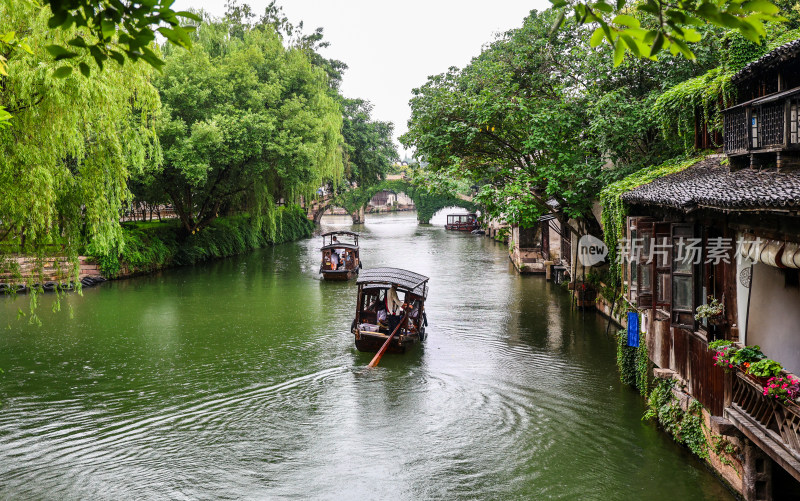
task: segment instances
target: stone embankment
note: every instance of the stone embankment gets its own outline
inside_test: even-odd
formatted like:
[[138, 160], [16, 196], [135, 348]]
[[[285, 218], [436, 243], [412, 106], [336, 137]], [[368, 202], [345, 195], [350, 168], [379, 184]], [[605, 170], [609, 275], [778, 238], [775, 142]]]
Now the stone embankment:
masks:
[[[77, 284], [67, 280], [73, 265], [66, 257], [52, 257], [40, 259], [28, 256], [12, 257], [7, 260], [3, 270], [0, 274], [0, 292], [12, 290], [19, 292], [26, 292], [32, 286], [39, 286], [46, 291], [53, 291], [57, 289], [68, 290], [74, 289]], [[92, 286], [107, 280], [101, 275], [98, 264], [91, 257], [79, 256], [78, 261], [79, 269], [78, 280], [83, 287]]]

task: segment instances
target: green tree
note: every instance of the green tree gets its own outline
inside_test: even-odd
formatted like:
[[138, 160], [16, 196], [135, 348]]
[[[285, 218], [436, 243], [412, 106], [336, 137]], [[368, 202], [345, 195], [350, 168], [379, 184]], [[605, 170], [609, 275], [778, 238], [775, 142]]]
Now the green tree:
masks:
[[577, 91], [584, 85], [577, 77], [586, 51], [579, 48], [580, 29], [558, 32], [551, 38], [550, 31], [555, 15], [552, 11], [538, 13], [534, 11], [526, 20], [522, 28], [508, 32], [462, 70], [451, 68], [447, 73], [433, 77], [420, 89], [415, 89], [411, 103], [412, 115], [408, 133], [401, 138], [405, 145], [415, 147], [420, 158], [430, 163], [427, 169], [466, 179], [483, 186], [477, 198], [490, 215], [527, 227], [535, 224], [539, 216], [553, 211], [553, 201], [562, 208], [558, 215], [583, 219], [592, 224], [591, 199], [598, 189], [601, 163], [586, 146], [584, 131], [588, 124], [585, 104]]
[[364, 187], [375, 184], [384, 179], [393, 162], [399, 157], [392, 139], [393, 124], [389, 122], [373, 121], [371, 117], [372, 105], [367, 101], [359, 99], [343, 99], [343, 125], [342, 132], [345, 144], [344, 148], [345, 160], [345, 176], [348, 181]]
[[156, 82], [165, 106], [164, 120], [159, 127], [159, 135], [164, 152], [164, 166], [154, 177], [171, 200], [187, 232], [199, 231], [222, 213], [250, 211], [257, 222], [269, 215], [275, 200], [297, 201], [300, 195], [311, 196], [319, 185], [342, 176], [341, 132], [342, 120], [339, 105], [330, 94], [326, 72], [311, 64], [303, 50], [283, 47], [282, 38], [268, 26], [253, 27], [236, 19], [207, 19], [198, 29], [193, 51], [177, 51], [168, 46], [164, 47], [166, 65]]
[[696, 57], [689, 44], [701, 42], [705, 32], [700, 28], [711, 25], [728, 30], [736, 30], [745, 38], [755, 43], [761, 43], [761, 39], [767, 35], [767, 23], [785, 21], [778, 6], [768, 0], [753, 0], [707, 1], [698, 2], [686, 0], [667, 1], [663, 0], [619, 0], [609, 3], [604, 0], [589, 1], [551, 0], [553, 7], [561, 11], [554, 24], [557, 29], [569, 14], [577, 25], [591, 25], [596, 26], [588, 42], [593, 48], [607, 42], [613, 49], [613, 59], [615, 66], [621, 64], [627, 52], [641, 58], [656, 58], [663, 50], [693, 61]]
[[[122, 66], [127, 60], [134, 61], [141, 60], [158, 69], [164, 64], [152, 47], [157, 32], [176, 45], [188, 48], [192, 45], [188, 35], [194, 30], [194, 26], [181, 24], [182, 20], [200, 20], [196, 14], [189, 12], [176, 12], [170, 8], [174, 0], [156, 0], [141, 2], [125, 2], [116, 0], [5, 0], [5, 8], [9, 13], [27, 8], [32, 16], [38, 16], [38, 10], [48, 13], [47, 26], [52, 29], [59, 29], [72, 35], [68, 38], [56, 36], [57, 40], [50, 39], [43, 42], [48, 53], [54, 60], [63, 62], [53, 75], [62, 79], [77, 69], [88, 78], [92, 70], [91, 60], [101, 71], [109, 58]], [[12, 52], [23, 50], [33, 55], [27, 33], [18, 26], [10, 26], [0, 33], [0, 78], [8, 76], [8, 58]], [[0, 103], [0, 128], [9, 127], [13, 115]], [[43, 60], [50, 58], [42, 54]]]
[[[60, 79], [56, 74], [61, 63], [51, 61], [45, 54], [47, 44], [64, 44], [76, 37], [77, 27], [52, 31], [48, 25], [49, 11], [29, 2], [10, 0], [0, 4], [0, 33], [23, 33], [32, 51], [16, 50], [6, 53], [8, 74], [2, 77], [0, 88], [0, 104], [14, 114], [14, 126], [0, 129], [0, 224], [0, 253], [8, 257], [9, 253], [41, 254], [53, 246], [59, 254], [75, 255], [80, 247], [92, 239], [98, 248], [107, 249], [116, 244], [120, 234], [119, 213], [129, 194], [126, 184], [130, 174], [161, 161], [154, 127], [160, 104], [158, 93], [151, 84], [152, 67], [143, 65], [126, 65], [115, 72], [102, 72], [89, 79], [74, 74]], [[89, 55], [75, 57], [76, 64], [85, 63]]]

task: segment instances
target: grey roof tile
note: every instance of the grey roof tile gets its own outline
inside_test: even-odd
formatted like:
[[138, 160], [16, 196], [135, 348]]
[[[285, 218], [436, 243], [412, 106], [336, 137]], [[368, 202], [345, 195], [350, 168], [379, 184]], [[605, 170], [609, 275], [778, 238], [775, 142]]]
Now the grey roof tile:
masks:
[[800, 207], [800, 172], [778, 172], [774, 170], [766, 170], [744, 169], [732, 172], [728, 167], [720, 165], [721, 158], [709, 157], [680, 172], [662, 177], [623, 194], [622, 200], [630, 204], [666, 206], [682, 210], [687, 212], [701, 207], [735, 210], [740, 209], [762, 209]]

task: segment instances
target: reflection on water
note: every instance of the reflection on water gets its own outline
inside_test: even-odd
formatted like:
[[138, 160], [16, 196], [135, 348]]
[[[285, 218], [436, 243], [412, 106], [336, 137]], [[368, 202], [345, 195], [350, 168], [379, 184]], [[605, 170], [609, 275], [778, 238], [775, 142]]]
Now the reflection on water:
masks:
[[[361, 243], [365, 267], [390, 266], [405, 267], [430, 276], [428, 337], [422, 348], [406, 355], [386, 355], [377, 370], [364, 369], [372, 355], [356, 352], [348, 329], [354, 313], [355, 284], [319, 280], [319, 238], [257, 251], [241, 257], [103, 285], [67, 299], [75, 314], [45, 314], [41, 329], [15, 322], [0, 334], [0, 471], [0, 499], [143, 499], [384, 498], [717, 499], [731, 497], [702, 465], [651, 425], [640, 421], [644, 405], [632, 390], [619, 384], [614, 363], [614, 347], [600, 318], [572, 311], [566, 292], [539, 278], [514, 275], [503, 248], [487, 238], [443, 231], [444, 213], [432, 225], [418, 226], [413, 213], [368, 216]], [[324, 229], [350, 229], [349, 217], [324, 217]], [[17, 306], [5, 300], [0, 305], [5, 325]]]

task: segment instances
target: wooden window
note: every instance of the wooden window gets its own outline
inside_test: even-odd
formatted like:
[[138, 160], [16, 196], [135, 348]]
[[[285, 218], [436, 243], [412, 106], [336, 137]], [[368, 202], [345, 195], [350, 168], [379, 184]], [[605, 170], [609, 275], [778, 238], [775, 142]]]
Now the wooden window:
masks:
[[671, 282], [673, 246], [671, 235], [671, 223], [658, 222], [654, 226], [654, 236], [653, 253], [652, 258], [655, 270], [654, 293], [654, 302], [656, 308], [669, 312], [671, 301]]
[[[654, 297], [655, 263], [653, 259], [654, 236], [654, 223], [650, 220], [645, 220], [641, 218], [636, 222], [637, 233], [640, 244], [635, 256], [637, 263], [637, 281], [638, 297], [636, 302], [636, 306], [641, 309], [652, 309], [654, 302]], [[634, 241], [634, 249], [638, 245]]]
[[638, 297], [638, 282], [637, 263], [632, 260], [631, 250], [632, 246], [632, 242], [637, 242], [638, 234], [636, 224], [638, 218], [627, 217], [627, 230], [626, 232], [627, 244], [622, 252], [623, 264], [626, 270], [626, 285], [628, 286], [627, 295], [628, 302], [635, 305]]
[[[695, 236], [694, 226], [690, 224], [673, 224], [671, 229], [673, 245], [672, 265], [671, 321], [674, 326], [695, 331], [696, 279], [697, 259], [693, 251], [700, 246]], [[698, 258], [702, 262], [702, 252]]]

